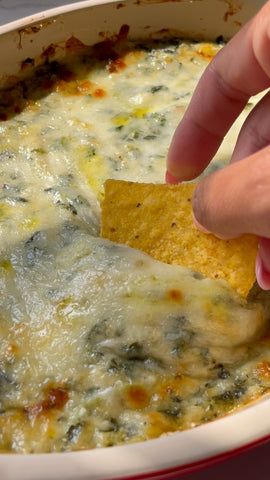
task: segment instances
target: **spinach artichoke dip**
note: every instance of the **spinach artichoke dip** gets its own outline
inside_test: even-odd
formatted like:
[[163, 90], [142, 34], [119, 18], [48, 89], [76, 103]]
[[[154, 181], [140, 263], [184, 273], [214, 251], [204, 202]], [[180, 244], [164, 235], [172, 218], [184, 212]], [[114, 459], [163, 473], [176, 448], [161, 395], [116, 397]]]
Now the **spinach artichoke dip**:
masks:
[[[100, 203], [103, 197], [103, 184], [107, 178], [156, 183], [164, 182], [165, 160], [172, 134], [186, 107], [201, 73], [221, 46], [217, 44], [188, 42], [176, 39], [147, 42], [120, 40], [114, 44], [106, 41], [92, 48], [85, 47], [72, 38], [69, 42], [69, 55], [60, 62], [48, 61], [36, 68], [34, 75], [28, 76], [0, 94], [0, 173], [1, 177], [0, 220], [0, 336], [0, 448], [2, 452], [28, 453], [82, 450], [148, 440], [164, 434], [194, 427], [232, 412], [261, 397], [270, 389], [270, 338], [268, 332], [268, 294], [254, 290], [247, 299], [240, 298], [225, 281], [208, 279], [184, 267], [162, 263], [137, 250], [100, 238]], [[211, 168], [218, 168], [228, 161], [238, 126], [228, 135]], [[24, 67], [33, 62], [27, 58]], [[245, 116], [252, 105], [247, 105]]]

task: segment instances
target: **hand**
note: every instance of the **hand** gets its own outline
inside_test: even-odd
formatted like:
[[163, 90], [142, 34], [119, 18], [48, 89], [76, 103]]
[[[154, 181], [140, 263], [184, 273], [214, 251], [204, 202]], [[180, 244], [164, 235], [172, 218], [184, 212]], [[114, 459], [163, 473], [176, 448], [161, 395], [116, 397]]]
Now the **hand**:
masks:
[[[215, 154], [225, 135], [248, 101], [251, 96], [263, 91], [270, 86], [270, 1], [268, 1], [256, 16], [244, 26], [216, 56], [207, 67], [198, 84], [188, 108], [173, 137], [168, 154], [166, 179], [169, 184], [196, 178], [205, 168]], [[270, 289], [270, 93], [266, 93], [262, 99], [250, 113], [241, 130], [229, 166], [217, 171], [201, 180], [195, 191], [193, 201], [193, 209], [196, 226], [223, 238], [232, 238], [244, 233], [254, 233], [260, 236], [259, 248], [256, 265], [256, 273], [258, 282], [263, 289]]]

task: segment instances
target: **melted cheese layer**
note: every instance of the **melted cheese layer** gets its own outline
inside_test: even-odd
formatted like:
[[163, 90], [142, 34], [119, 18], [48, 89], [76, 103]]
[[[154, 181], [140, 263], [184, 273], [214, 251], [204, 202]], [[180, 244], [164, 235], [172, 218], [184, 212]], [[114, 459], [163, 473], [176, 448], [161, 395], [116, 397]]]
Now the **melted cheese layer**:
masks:
[[[0, 266], [0, 447], [2, 451], [26, 453], [65, 451], [101, 447], [146, 440], [165, 433], [193, 427], [239, 408], [269, 391], [270, 353], [267, 334], [269, 298], [261, 293], [247, 301], [239, 298], [224, 281], [212, 281], [182, 267], [162, 264], [137, 251], [99, 238], [99, 202], [103, 194], [103, 181], [109, 177], [140, 181], [163, 182], [165, 159], [171, 136], [187, 105], [196, 84], [209, 59], [220, 47], [213, 45], [173, 41], [154, 45], [124, 44], [117, 62], [97, 59], [87, 52], [63, 66], [53, 64], [40, 70], [34, 79], [18, 85], [11, 91], [7, 107], [1, 103], [0, 172], [1, 177], [0, 224], [1, 253]], [[235, 136], [233, 131], [218, 153], [213, 168], [224, 164], [228, 159]]]

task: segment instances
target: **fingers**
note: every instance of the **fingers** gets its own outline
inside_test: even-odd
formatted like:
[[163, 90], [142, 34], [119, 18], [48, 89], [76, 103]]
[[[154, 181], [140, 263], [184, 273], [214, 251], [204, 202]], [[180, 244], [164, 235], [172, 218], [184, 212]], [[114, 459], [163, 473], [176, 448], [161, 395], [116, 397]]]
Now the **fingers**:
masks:
[[202, 76], [195, 91], [189, 106], [173, 137], [169, 150], [167, 162], [167, 169], [169, 173], [180, 180], [189, 180], [196, 177], [202, 172], [217, 150], [224, 136], [234, 121], [243, 109], [250, 96], [262, 91], [270, 85], [270, 57], [269, 53], [270, 45], [270, 2], [267, 3], [254, 19], [247, 24], [216, 56], [209, 65]]
[[231, 160], [232, 163], [246, 157], [265, 147], [270, 144], [270, 118], [269, 114], [270, 110], [270, 92], [268, 92], [251, 112], [244, 123], [239, 135]]
[[196, 220], [205, 228], [221, 238], [232, 238], [244, 233], [253, 233], [262, 237], [266, 237], [270, 238], [270, 160], [270, 145], [262, 150], [249, 157], [234, 163], [223, 169], [215, 172], [202, 180], [195, 189], [193, 200], [193, 209]]
[[[196, 177], [202, 172], [216, 152], [223, 138], [207, 129], [191, 116], [191, 117], [187, 114], [177, 128], [173, 137], [169, 150], [167, 160], [167, 170], [169, 174], [178, 179], [178, 181], [187, 181]], [[208, 119], [209, 126], [212, 124], [210, 119]], [[194, 96], [192, 102], [197, 101]], [[194, 107], [190, 106], [191, 110]]]

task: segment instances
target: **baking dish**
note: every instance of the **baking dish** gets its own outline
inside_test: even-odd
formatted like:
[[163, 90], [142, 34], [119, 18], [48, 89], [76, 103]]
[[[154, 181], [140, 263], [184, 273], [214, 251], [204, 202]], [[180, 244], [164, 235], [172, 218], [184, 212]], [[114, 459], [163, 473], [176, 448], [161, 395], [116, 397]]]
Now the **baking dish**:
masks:
[[[50, 52], [50, 59], [59, 58], [63, 53], [66, 40], [73, 36], [86, 44], [90, 45], [118, 32], [122, 25], [130, 25], [129, 34], [131, 38], [147, 38], [154, 33], [168, 31], [184, 37], [214, 40], [222, 35], [225, 40], [229, 38], [252, 16], [263, 2], [255, 1], [239, 1], [233, 3], [221, 0], [187, 1], [183, 0], [178, 2], [147, 1], [101, 2], [83, 2], [53, 10], [1, 27], [0, 47], [2, 52], [1, 75], [1, 85], [10, 84], [13, 80], [13, 76], [29, 74], [29, 69], [21, 69], [26, 58], [35, 58], [35, 63], [42, 62]], [[0, 474], [2, 479], [62, 479], [129, 478], [173, 478], [249, 448], [258, 443], [266, 441], [270, 431], [267, 421], [270, 400], [266, 397], [238, 413], [192, 430], [167, 436], [139, 444], [83, 452], [24, 456], [3, 454], [0, 458]]]

